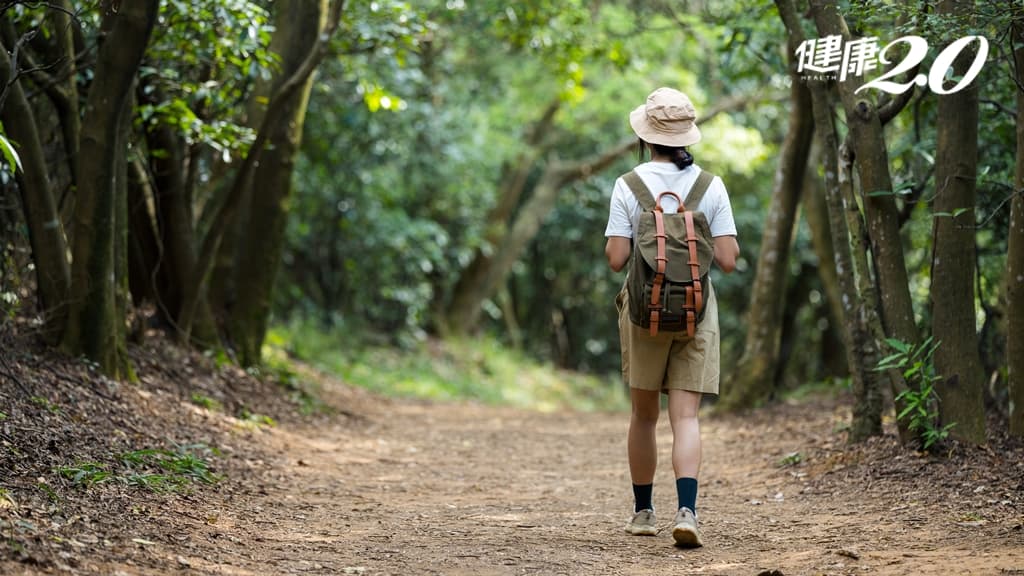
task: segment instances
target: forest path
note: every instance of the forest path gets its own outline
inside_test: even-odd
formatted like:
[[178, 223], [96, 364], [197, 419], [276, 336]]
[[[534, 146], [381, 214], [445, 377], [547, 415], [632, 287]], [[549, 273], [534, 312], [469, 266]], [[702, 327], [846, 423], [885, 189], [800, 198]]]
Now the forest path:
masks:
[[[927, 483], [916, 485], [885, 471], [863, 475], [855, 452], [843, 452], [836, 430], [849, 416], [832, 401], [780, 406], [743, 417], [703, 417], [704, 460], [699, 502], [705, 547], [691, 551], [675, 548], [669, 532], [675, 497], [669, 455], [671, 437], [664, 413], [659, 426], [660, 465], [655, 486], [655, 503], [663, 530], [658, 537], [632, 537], [622, 531], [632, 501], [624, 454], [628, 413], [543, 413], [470, 404], [442, 404], [381, 400], [368, 403], [366, 418], [330, 426], [270, 430], [263, 438], [281, 460], [255, 464], [250, 489], [228, 496], [215, 509], [195, 511], [174, 521], [190, 537], [175, 547], [148, 546], [148, 565], [170, 567], [169, 572], [224, 574], [497, 574], [786, 574], [1024, 574], [1024, 536], [1020, 495], [983, 493], [984, 478], [951, 478], [950, 483], [967, 495], [960, 506], [949, 506]], [[798, 451], [803, 463], [783, 467], [781, 460]], [[929, 467], [929, 459], [905, 454], [895, 459], [919, 459], [913, 466]]]

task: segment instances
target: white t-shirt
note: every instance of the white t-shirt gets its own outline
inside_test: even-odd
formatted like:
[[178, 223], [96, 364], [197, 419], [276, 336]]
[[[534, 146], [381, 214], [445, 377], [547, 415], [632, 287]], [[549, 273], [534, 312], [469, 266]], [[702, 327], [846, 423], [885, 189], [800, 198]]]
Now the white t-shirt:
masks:
[[[695, 164], [680, 171], [672, 162], [647, 162], [638, 166], [634, 169], [651, 192], [654, 197], [665, 191], [673, 191], [685, 200], [686, 196], [702, 169]], [[638, 226], [641, 207], [621, 176], [620, 176], [615, 183], [611, 199], [610, 213], [605, 235], [632, 238], [634, 229]], [[713, 237], [737, 235], [736, 228], [727, 191], [721, 179], [716, 176], [696, 209], [705, 214]], [[666, 213], [675, 213], [678, 207], [676, 200], [670, 196], [663, 198], [662, 207]]]

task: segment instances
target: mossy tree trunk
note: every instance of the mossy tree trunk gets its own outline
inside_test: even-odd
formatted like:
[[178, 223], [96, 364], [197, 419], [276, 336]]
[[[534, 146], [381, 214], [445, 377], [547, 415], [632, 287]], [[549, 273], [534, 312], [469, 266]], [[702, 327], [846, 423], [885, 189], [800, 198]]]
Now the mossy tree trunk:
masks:
[[1013, 44], [1017, 47], [1014, 53], [1017, 89], [1016, 94], [1017, 115], [1016, 122], [1016, 140], [1015, 195], [1012, 203], [1009, 232], [1006, 280], [1007, 316], [1007, 351], [1009, 402], [1009, 431], [1016, 436], [1024, 436], [1024, 17], [1020, 17], [1013, 24]]
[[[976, 267], [975, 210], [978, 149], [978, 122], [979, 108], [977, 83], [972, 83], [954, 94], [938, 95], [938, 122], [936, 127], [935, 184], [931, 278], [932, 334], [939, 344], [934, 357], [936, 370], [941, 379], [937, 384], [940, 418], [944, 424], [956, 423], [950, 435], [979, 445], [986, 441], [985, 415], [983, 396], [983, 375], [978, 347], [974, 283]], [[939, 3], [937, 14], [964, 20], [973, 8], [973, 2], [945, 0]], [[968, 48], [961, 53], [953, 63], [954, 76], [963, 76], [973, 61], [976, 51]]]
[[851, 266], [847, 271], [854, 286], [853, 291], [855, 295], [853, 313], [850, 317], [850, 354], [860, 376], [851, 380], [855, 401], [849, 439], [854, 443], [882, 433], [881, 419], [882, 405], [881, 391], [885, 378], [883, 374], [874, 370], [880, 359], [879, 344], [885, 337], [878, 315], [878, 300], [875, 277], [872, 273], [868, 259], [870, 248], [863, 216], [858, 206], [854, 184], [852, 153], [848, 145], [839, 146], [837, 157], [838, 199], [834, 209], [844, 216]]
[[130, 101], [131, 88], [156, 21], [159, 5], [159, 0], [139, 0], [122, 4], [118, 12], [106, 14], [110, 32], [100, 48], [95, 75], [85, 107], [80, 138], [74, 244], [73, 248], [71, 308], [63, 340], [65, 348], [72, 354], [82, 354], [96, 362], [105, 374], [115, 377], [127, 377], [132, 374], [124, 353], [125, 319], [118, 315], [118, 291], [122, 283], [115, 272], [124, 272], [123, 257], [116, 252], [126, 250], [126, 243], [118, 240], [118, 232], [126, 230], [126, 210], [117, 204], [126, 202], [125, 194], [118, 192], [118, 167], [122, 166], [128, 148], [122, 133], [122, 120]]
[[[291, 184], [295, 159], [302, 137], [304, 118], [314, 78], [311, 74], [297, 91], [288, 98], [282, 118], [273, 128], [252, 184], [249, 215], [245, 228], [248, 232], [238, 247], [239, 258], [234, 267], [235, 297], [227, 317], [228, 335], [242, 365], [258, 364], [270, 313], [273, 289], [280, 263], [292, 188]], [[300, 66], [317, 39], [307, 31], [322, 28], [327, 16], [327, 0], [281, 0], [276, 3], [276, 30], [270, 49], [281, 57], [281, 75], [274, 84], [274, 90]]]
[[135, 97], [129, 97], [128, 104], [121, 109], [118, 120], [118, 137], [116, 144], [121, 153], [116, 156], [114, 168], [114, 186], [115, 226], [113, 243], [114, 253], [114, 295], [115, 311], [114, 324], [118, 333], [116, 340], [118, 360], [120, 364], [119, 376], [124, 379], [134, 381], [136, 376], [128, 357], [126, 331], [126, 323], [129, 313], [131, 302], [129, 279], [129, 248], [128, 165], [128, 146], [131, 140], [133, 113], [135, 109]]

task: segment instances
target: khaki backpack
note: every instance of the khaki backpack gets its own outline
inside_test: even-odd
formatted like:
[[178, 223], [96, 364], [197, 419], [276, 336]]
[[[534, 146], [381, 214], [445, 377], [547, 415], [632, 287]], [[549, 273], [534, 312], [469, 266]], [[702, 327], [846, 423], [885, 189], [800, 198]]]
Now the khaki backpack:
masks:
[[[648, 328], [652, 337], [661, 332], [680, 332], [685, 330], [690, 337], [694, 336], [697, 324], [702, 320], [708, 293], [706, 289], [709, 272], [713, 258], [713, 240], [706, 215], [696, 210], [715, 175], [705, 171], [701, 172], [684, 200], [672, 191], [661, 192], [655, 199], [636, 171], [631, 171], [622, 177], [642, 208], [637, 229], [634, 233], [633, 250], [627, 281], [630, 320], [643, 328]], [[667, 195], [675, 197], [679, 206], [676, 214], [664, 214], [660, 201]]]

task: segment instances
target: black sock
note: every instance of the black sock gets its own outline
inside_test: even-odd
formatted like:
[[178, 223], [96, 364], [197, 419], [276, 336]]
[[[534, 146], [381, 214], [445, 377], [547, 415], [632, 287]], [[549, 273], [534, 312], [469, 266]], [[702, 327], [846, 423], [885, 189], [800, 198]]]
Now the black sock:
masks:
[[645, 509], [653, 509], [652, 498], [653, 484], [640, 485], [632, 484], [635, 500], [635, 513]]
[[676, 484], [678, 496], [679, 508], [686, 507], [692, 511], [696, 512], [695, 504], [697, 495], [698, 485], [698, 481], [694, 478], [683, 477], [676, 480]]

